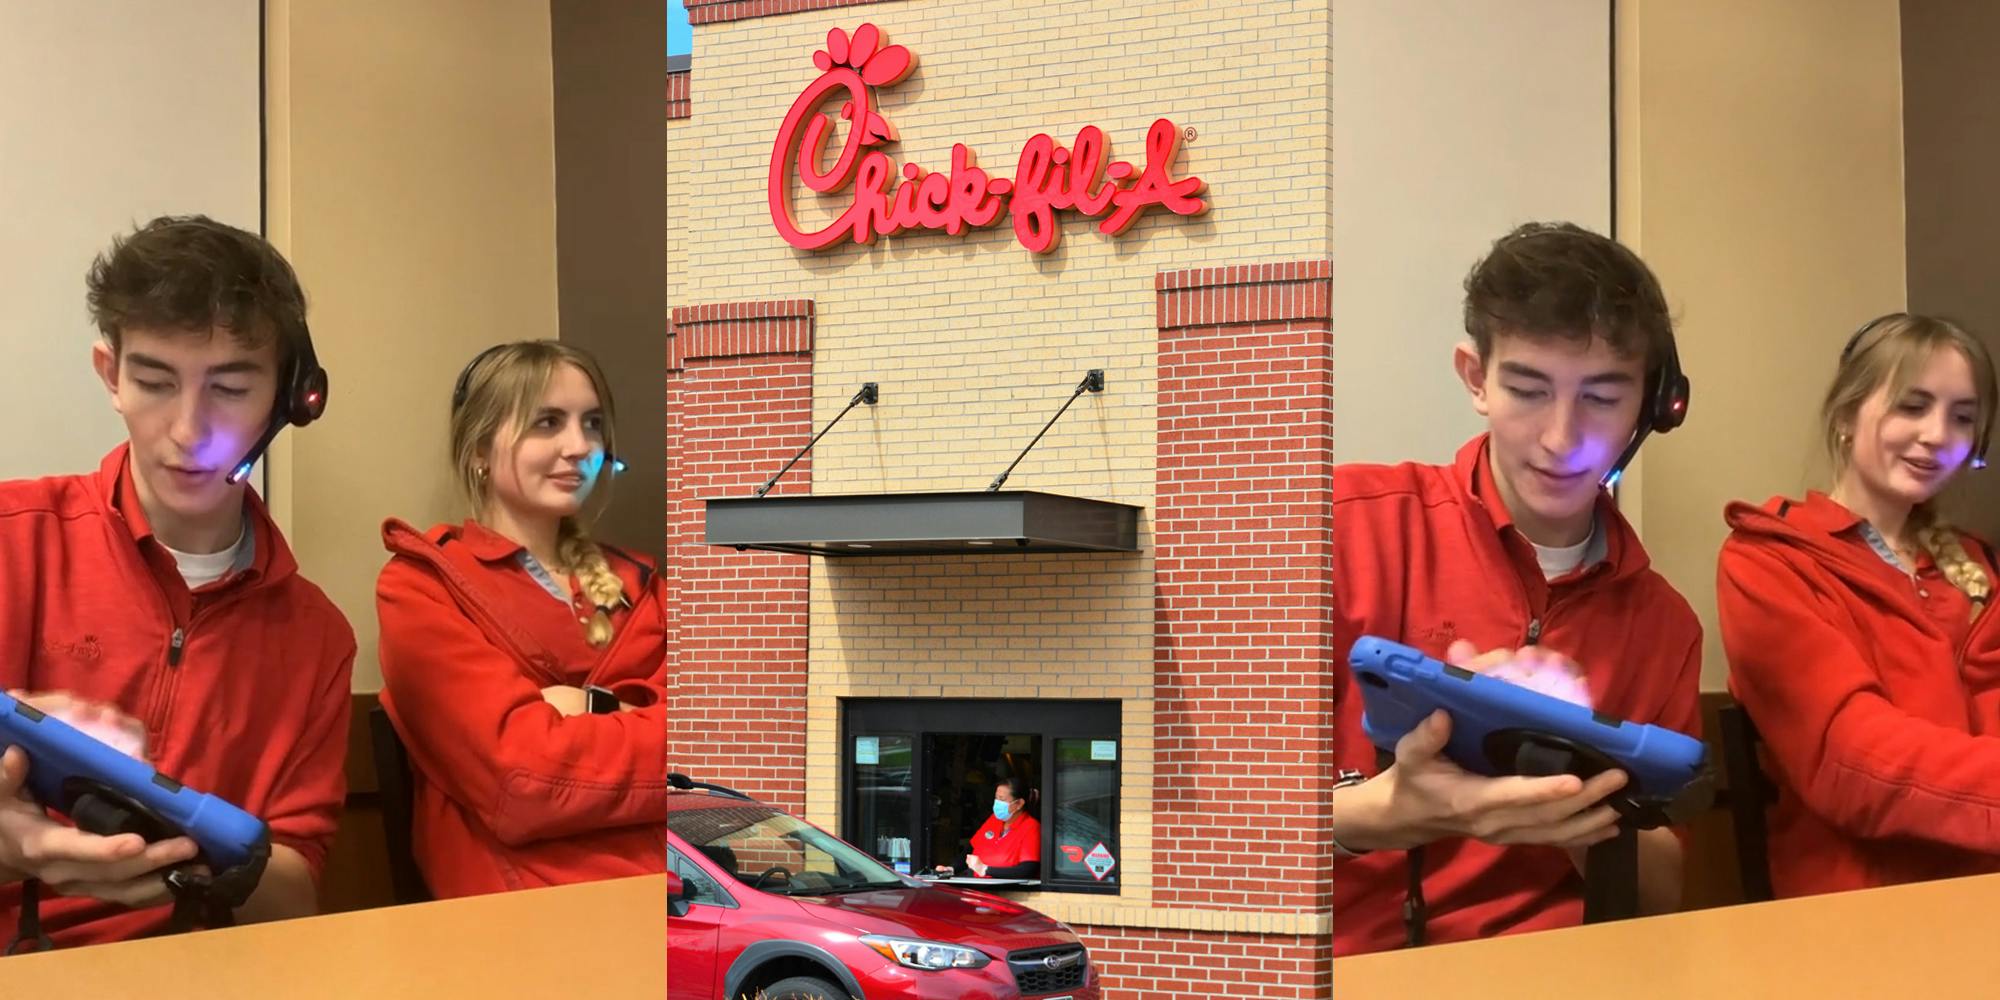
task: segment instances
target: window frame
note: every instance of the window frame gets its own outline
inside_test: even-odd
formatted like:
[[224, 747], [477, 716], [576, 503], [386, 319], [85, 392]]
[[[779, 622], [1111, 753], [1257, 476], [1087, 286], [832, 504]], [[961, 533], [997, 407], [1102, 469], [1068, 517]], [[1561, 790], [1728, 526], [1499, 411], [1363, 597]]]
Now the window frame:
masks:
[[714, 891], [720, 898], [720, 902], [701, 902], [689, 897], [690, 906], [709, 906], [731, 910], [740, 909], [740, 905], [722, 883], [722, 880], [710, 874], [683, 852], [669, 844], [669, 870], [674, 870], [677, 861], [683, 871], [679, 872], [685, 883], [687, 877], [686, 872], [690, 870], [698, 874]]
[[[1038, 891], [1108, 895], [1121, 895], [1123, 885], [1122, 806], [1124, 766], [1123, 703], [1115, 699], [1025, 699], [853, 698], [840, 701], [838, 789], [841, 805], [840, 838], [888, 865], [862, 842], [873, 836], [855, 828], [862, 811], [853, 748], [858, 737], [904, 737], [911, 740], [911, 863], [913, 874], [941, 861], [929, 856], [933, 820], [924, 806], [933, 781], [928, 739], [935, 736], [1026, 735], [1036, 739], [1038, 768], [1034, 786], [1043, 792], [1038, 807], [1042, 841], [1042, 871]], [[1111, 740], [1118, 749], [1111, 776], [1114, 801], [1108, 841], [1122, 858], [1105, 881], [1055, 876], [1056, 812], [1060, 790], [1055, 786], [1057, 740]], [[998, 719], [1021, 719], [1021, 723], [994, 725]]]

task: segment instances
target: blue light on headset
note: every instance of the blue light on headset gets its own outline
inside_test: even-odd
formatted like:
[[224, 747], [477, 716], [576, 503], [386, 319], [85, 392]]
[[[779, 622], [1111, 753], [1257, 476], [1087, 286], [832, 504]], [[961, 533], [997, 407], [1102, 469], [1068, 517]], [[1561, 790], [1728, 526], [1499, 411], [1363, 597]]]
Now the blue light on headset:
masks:
[[240, 465], [227, 477], [226, 482], [231, 485], [239, 483], [246, 479], [251, 472], [254, 464], [254, 460]]
[[1622, 468], [1611, 473], [1605, 480], [1604, 485], [1606, 488], [1615, 487], [1621, 478], [1624, 470]]
[[614, 473], [623, 473], [626, 469], [626, 463], [621, 459], [614, 457], [611, 460], [612, 468]]

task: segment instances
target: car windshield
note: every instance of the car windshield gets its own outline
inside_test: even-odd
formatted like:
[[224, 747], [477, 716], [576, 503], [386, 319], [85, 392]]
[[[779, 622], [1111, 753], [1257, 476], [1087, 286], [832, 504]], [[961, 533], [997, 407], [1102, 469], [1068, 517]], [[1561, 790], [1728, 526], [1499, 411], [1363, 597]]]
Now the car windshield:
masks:
[[748, 887], [776, 894], [802, 896], [907, 886], [907, 882], [857, 849], [784, 812], [760, 804], [746, 803], [669, 810], [669, 828], [723, 871]]

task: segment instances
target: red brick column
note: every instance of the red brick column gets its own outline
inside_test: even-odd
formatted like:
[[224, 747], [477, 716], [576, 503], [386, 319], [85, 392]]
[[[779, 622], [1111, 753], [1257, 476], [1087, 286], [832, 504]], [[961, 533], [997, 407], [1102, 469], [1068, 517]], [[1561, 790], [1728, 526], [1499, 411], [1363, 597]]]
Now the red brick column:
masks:
[[1331, 948], [1327, 938], [1140, 928], [1075, 927], [1088, 949], [1091, 960], [1104, 978], [1104, 1000], [1188, 1000], [1195, 997], [1234, 1000], [1324, 1000], [1331, 995]]
[[[703, 499], [748, 495], [812, 436], [813, 303], [807, 299], [684, 307], [671, 311], [669, 331], [668, 589], [676, 630], [668, 651], [673, 663], [670, 766], [697, 778], [729, 785], [795, 814], [803, 814], [809, 602], [808, 557], [719, 548], [703, 545]], [[772, 495], [810, 493], [810, 455], [789, 470]]]
[[667, 349], [665, 462], [667, 547], [662, 568], [668, 610], [666, 656], [677, 677], [680, 664], [681, 604], [681, 564], [684, 556], [681, 520], [691, 501], [685, 482], [683, 393], [685, 365], [679, 350], [679, 333], [670, 313], [666, 334]]
[[[1327, 820], [1332, 776], [1331, 682], [1336, 658], [1331, 630], [1331, 381], [1330, 262], [1324, 260], [1164, 272], [1156, 278], [1159, 329], [1155, 560], [1157, 742], [1154, 834], [1156, 906], [1291, 911], [1306, 916], [1330, 911], [1332, 872]], [[1324, 997], [1330, 988], [1330, 947], [1326, 939], [1194, 934], [1198, 955], [1176, 953], [1173, 990], [1140, 990], [1132, 996]]]
[[668, 120], [685, 119], [691, 117], [691, 71], [679, 71], [667, 73], [666, 102]]

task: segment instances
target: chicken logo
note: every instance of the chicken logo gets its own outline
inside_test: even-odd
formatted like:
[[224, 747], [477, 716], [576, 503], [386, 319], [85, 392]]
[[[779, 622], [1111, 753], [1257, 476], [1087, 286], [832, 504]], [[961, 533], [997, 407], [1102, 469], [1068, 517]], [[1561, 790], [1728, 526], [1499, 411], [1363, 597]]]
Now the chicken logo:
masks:
[[[914, 230], [940, 231], [956, 236], [1010, 216], [1017, 241], [1033, 254], [1049, 253], [1062, 236], [1058, 211], [1099, 219], [1098, 230], [1109, 237], [1125, 233], [1148, 209], [1157, 207], [1185, 217], [1206, 213], [1205, 183], [1197, 177], [1175, 178], [1169, 173], [1180, 143], [1180, 130], [1166, 118], [1155, 120], [1146, 135], [1144, 166], [1109, 159], [1106, 134], [1096, 126], [1084, 126], [1067, 149], [1046, 134], [1036, 134], [1023, 145], [1012, 178], [993, 176], [976, 165], [972, 149], [955, 143], [948, 170], [932, 172], [913, 162], [899, 166], [884, 148], [897, 144], [898, 134], [876, 103], [874, 91], [901, 83], [917, 64], [914, 55], [904, 46], [887, 45], [875, 24], [863, 24], [850, 36], [838, 26], [829, 32], [826, 46], [811, 57], [821, 74], [801, 92], [786, 114], [771, 151], [767, 188], [772, 223], [790, 245], [809, 252], [847, 241], [862, 244]], [[848, 192], [849, 203], [833, 222], [812, 232], [802, 229], [793, 211], [794, 178], [822, 197]], [[847, 123], [846, 136], [831, 166], [822, 171], [835, 121], [819, 108], [844, 92], [838, 116]]]

